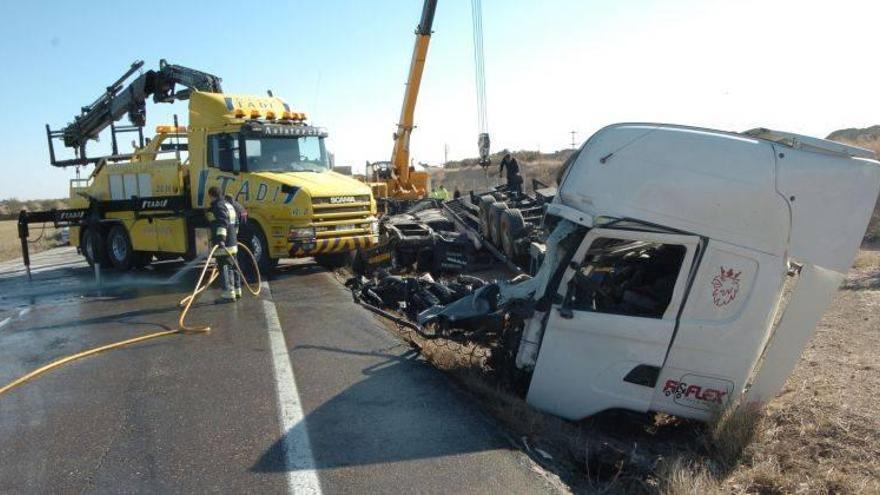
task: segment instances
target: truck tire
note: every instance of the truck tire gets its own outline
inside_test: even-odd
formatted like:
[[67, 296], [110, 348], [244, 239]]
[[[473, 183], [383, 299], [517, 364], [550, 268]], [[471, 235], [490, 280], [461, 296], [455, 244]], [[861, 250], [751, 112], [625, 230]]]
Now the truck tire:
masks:
[[513, 208], [503, 212], [501, 218], [500, 227], [501, 247], [506, 256], [512, 260], [517, 258], [522, 254], [521, 243], [517, 242], [525, 233], [525, 222], [520, 210]]
[[107, 259], [103, 236], [101, 234], [100, 230], [86, 227], [82, 230], [80, 245], [82, 253], [89, 265], [93, 266], [98, 262], [103, 269], [109, 267], [109, 260]]
[[[257, 261], [260, 272], [267, 276], [277, 264], [277, 260], [272, 260], [269, 256], [267, 240], [260, 227], [252, 221], [242, 226], [239, 236], [239, 241], [246, 245], [252, 252]], [[242, 250], [238, 255], [238, 262], [246, 275], [251, 269], [252, 263], [249, 256]]]
[[491, 241], [496, 247], [501, 247], [501, 219], [503, 214], [508, 208], [507, 204], [499, 202], [492, 204], [489, 211], [489, 229]]
[[484, 238], [488, 239], [490, 238], [489, 221], [489, 212], [491, 205], [495, 203], [496, 199], [491, 195], [480, 196], [479, 203], [479, 212], [480, 232]]
[[112, 227], [106, 237], [106, 253], [113, 267], [120, 271], [127, 271], [132, 268], [135, 256], [128, 232], [123, 225], [117, 224]]

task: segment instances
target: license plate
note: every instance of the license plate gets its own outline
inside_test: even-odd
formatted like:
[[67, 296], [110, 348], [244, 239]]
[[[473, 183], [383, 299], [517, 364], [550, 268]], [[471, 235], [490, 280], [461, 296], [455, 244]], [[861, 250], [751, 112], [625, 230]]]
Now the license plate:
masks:
[[353, 224], [346, 224], [344, 225], [338, 225], [336, 226], [336, 230], [341, 231], [349, 230], [353, 230], [357, 227]]

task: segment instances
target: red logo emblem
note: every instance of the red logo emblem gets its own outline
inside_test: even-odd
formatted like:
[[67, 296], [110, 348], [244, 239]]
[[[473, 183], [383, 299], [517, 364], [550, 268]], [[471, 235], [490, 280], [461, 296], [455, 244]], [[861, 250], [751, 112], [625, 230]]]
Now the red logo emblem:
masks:
[[666, 381], [663, 391], [664, 395], [668, 397], [674, 395], [674, 399], [687, 399], [692, 397], [697, 400], [714, 403], [722, 404], [728, 391], [687, 383], [670, 379]]
[[740, 278], [741, 271], [736, 272], [732, 269], [726, 269], [721, 265], [720, 273], [713, 278], [712, 283], [712, 294], [714, 304], [718, 307], [724, 306], [736, 299], [740, 286]]

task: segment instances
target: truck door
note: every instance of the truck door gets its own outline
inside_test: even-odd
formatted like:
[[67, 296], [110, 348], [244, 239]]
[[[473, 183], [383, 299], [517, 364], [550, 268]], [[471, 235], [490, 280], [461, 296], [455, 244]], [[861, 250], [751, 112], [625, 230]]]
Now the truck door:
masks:
[[686, 292], [700, 238], [695, 236], [639, 231], [596, 228], [587, 233], [560, 282], [557, 300], [548, 314], [543, 338], [527, 398], [529, 403], [538, 408], [569, 419], [579, 419], [610, 408], [621, 408], [647, 412], [651, 403], [654, 387], [676, 327], [677, 316]]

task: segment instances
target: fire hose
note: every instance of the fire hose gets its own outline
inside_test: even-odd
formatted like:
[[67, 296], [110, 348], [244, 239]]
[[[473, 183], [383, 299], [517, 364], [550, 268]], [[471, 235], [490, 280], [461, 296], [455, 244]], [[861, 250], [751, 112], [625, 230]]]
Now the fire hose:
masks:
[[[185, 323], [186, 317], [192, 305], [198, 298], [219, 276], [219, 272], [216, 266], [211, 263], [218, 249], [228, 249], [214, 246], [208, 256], [192, 293], [181, 300], [178, 304], [181, 308], [177, 329], [157, 332], [97, 347], [59, 359], [28, 373], [21, 377], [0, 388], [1, 395], [37, 377], [71, 362], [104, 352], [120, 348], [153, 339], [178, 334], [207, 333], [211, 331], [211, 327], [206, 325], [198, 326], [190, 326]], [[257, 280], [254, 287], [245, 277], [235, 256], [227, 253], [233, 260], [235, 269], [241, 277], [248, 291], [254, 296], [258, 296], [261, 290], [261, 278], [256, 259], [251, 251], [243, 243], [238, 243], [238, 247], [242, 248], [252, 261]], [[205, 283], [205, 277], [210, 266], [212, 270]]]

